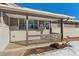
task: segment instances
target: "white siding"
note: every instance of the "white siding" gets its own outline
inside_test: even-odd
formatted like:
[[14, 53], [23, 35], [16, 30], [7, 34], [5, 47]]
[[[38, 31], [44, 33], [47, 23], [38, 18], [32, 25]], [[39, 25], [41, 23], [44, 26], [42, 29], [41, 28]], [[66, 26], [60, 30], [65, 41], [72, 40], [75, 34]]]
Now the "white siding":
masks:
[[9, 28], [3, 24], [0, 24], [0, 51], [3, 51], [5, 49], [9, 42]]
[[[65, 24], [63, 29], [64, 33], [63, 31], [64, 37], [64, 38], [68, 36], [73, 37], [79, 37], [79, 28], [76, 28], [75, 25], [71, 25]], [[58, 24], [52, 24], [52, 32], [59, 33], [60, 33], [60, 27], [58, 27]]]

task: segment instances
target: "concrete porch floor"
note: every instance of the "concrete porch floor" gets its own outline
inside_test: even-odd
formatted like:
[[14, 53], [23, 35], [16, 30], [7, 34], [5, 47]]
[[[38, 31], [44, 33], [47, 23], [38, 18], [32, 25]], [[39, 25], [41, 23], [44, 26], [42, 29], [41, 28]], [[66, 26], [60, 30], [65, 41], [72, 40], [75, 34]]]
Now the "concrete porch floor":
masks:
[[[24, 56], [25, 52], [28, 51], [28, 49], [37, 48], [37, 47], [44, 47], [50, 45], [52, 43], [56, 42], [52, 40], [52, 41], [51, 40], [45, 40], [45, 41], [43, 40], [40, 41], [40, 42], [34, 43], [35, 41], [32, 40], [32, 41], [29, 41], [29, 44], [28, 45], [26, 45], [26, 41], [13, 42], [8, 44], [8, 45], [3, 52], [0, 52], [0, 54], [1, 56]], [[42, 43], [41, 41], [43, 41]], [[45, 42], [46, 41], [46, 42]]]

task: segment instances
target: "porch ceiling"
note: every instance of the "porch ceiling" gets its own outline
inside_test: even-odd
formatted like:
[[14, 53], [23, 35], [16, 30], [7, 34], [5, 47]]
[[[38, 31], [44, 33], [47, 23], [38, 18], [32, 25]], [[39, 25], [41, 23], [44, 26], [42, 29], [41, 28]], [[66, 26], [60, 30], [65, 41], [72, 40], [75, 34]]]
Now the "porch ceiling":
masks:
[[26, 19], [26, 16], [22, 15], [14, 14], [10, 14], [6, 13], [7, 16], [14, 18], [21, 18]]
[[[48, 18], [40, 17], [28, 16], [28, 20], [42, 20], [51, 21], [49, 20], [53, 21], [57, 21], [61, 19], [54, 19]], [[6, 13], [6, 15], [12, 18], [19, 18], [26, 19], [26, 17], [27, 16], [23, 15], [11, 14]]]
[[26, 15], [36, 16], [40, 16], [41, 17], [42, 16], [52, 18], [65, 19], [73, 19], [74, 17], [66, 15], [59, 14], [48, 12], [36, 10], [28, 8], [24, 8], [20, 7], [16, 8], [18, 7], [13, 7], [2, 5], [0, 5], [0, 9], [4, 10], [4, 12], [12, 13], [16, 13], [14, 14], [18, 13]]

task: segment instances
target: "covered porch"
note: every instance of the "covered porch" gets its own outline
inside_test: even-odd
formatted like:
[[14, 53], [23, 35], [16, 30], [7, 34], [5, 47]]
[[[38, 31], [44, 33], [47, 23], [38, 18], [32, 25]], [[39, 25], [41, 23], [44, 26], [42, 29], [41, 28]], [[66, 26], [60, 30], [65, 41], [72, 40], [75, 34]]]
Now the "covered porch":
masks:
[[[63, 21], [65, 21], [69, 19], [71, 19], [71, 17], [63, 15], [55, 14], [52, 13], [51, 15], [51, 13], [41, 12], [23, 9], [19, 8], [20, 9], [14, 8], [12, 8], [16, 10], [15, 11], [11, 9], [9, 9], [9, 8], [5, 10], [3, 7], [1, 11], [1, 15], [2, 19], [1, 17], [1, 22], [9, 27], [9, 42], [18, 43], [26, 45], [34, 43], [40, 43], [49, 42], [62, 41], [63, 39]], [[51, 25], [53, 21], [58, 21], [60, 24], [59, 28], [60, 26], [60, 32], [58, 33], [54, 33], [52, 29]], [[25, 12], [28, 11], [30, 12]]]
[[[59, 19], [47, 18], [41, 17], [31, 16], [27, 16], [27, 19], [25, 15], [14, 14], [4, 13], [3, 16], [4, 14], [3, 19], [4, 17], [4, 23], [8, 26], [10, 31], [9, 34], [9, 42], [14, 43], [25, 45], [37, 43], [42, 43], [53, 42], [62, 41], [63, 39], [63, 19]], [[53, 32], [52, 27], [51, 25], [53, 21], [57, 21], [61, 23], [59, 23], [60, 27], [59, 25], [60, 29], [60, 32], [55, 32], [57, 33]], [[5, 18], [6, 16], [6, 20]]]

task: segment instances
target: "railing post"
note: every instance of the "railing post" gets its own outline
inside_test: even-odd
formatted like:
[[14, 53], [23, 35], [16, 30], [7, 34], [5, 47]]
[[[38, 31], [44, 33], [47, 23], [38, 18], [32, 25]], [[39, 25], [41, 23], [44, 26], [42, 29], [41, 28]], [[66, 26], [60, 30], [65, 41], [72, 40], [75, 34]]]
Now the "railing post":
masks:
[[63, 19], [61, 19], [60, 21], [61, 27], [60, 25], [61, 29], [61, 42], [63, 39]]

